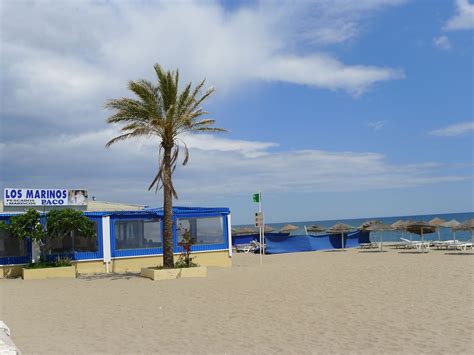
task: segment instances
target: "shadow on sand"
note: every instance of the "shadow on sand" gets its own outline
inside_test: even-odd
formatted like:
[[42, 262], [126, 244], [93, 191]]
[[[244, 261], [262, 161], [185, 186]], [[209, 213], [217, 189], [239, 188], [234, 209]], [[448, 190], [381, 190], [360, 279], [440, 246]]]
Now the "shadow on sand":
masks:
[[472, 252], [446, 252], [445, 255], [456, 255], [467, 256], [471, 255], [469, 256], [474, 256], [474, 253]]
[[84, 275], [80, 275], [76, 278], [82, 280], [89, 281], [100, 280], [105, 279], [112, 280], [125, 280], [135, 278], [142, 278], [139, 273], [108, 273], [110, 274], [104, 273], [100, 273], [102, 274]]

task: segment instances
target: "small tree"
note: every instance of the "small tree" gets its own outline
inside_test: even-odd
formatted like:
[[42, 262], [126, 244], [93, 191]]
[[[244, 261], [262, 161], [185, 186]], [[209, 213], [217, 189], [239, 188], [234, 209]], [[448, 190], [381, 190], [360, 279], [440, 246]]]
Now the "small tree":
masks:
[[92, 238], [96, 236], [96, 233], [94, 223], [84, 216], [82, 212], [80, 211], [69, 209], [62, 210], [53, 210], [47, 213], [46, 234], [47, 244], [55, 240], [60, 240], [70, 235], [73, 243], [74, 243], [74, 233], [78, 233], [82, 236]]
[[54, 210], [47, 213], [47, 220], [45, 228], [40, 222], [40, 213], [33, 209], [28, 209], [26, 213], [10, 217], [10, 224], [2, 224], [0, 228], [8, 230], [13, 236], [23, 240], [30, 237], [32, 241], [36, 242], [40, 249], [41, 258], [45, 260], [47, 251], [49, 250], [51, 242], [56, 239], [62, 239], [67, 236], [73, 237], [73, 233], [77, 232], [86, 237], [94, 237], [96, 234], [93, 222], [84, 216], [82, 212], [70, 209], [58, 210]]
[[40, 213], [33, 209], [28, 209], [26, 213], [17, 215], [10, 218], [10, 224], [4, 224], [3, 229], [7, 230], [15, 237], [21, 240], [25, 240], [27, 238], [31, 238], [32, 241], [36, 241], [39, 245], [44, 236], [45, 236], [43, 228], [40, 222]]

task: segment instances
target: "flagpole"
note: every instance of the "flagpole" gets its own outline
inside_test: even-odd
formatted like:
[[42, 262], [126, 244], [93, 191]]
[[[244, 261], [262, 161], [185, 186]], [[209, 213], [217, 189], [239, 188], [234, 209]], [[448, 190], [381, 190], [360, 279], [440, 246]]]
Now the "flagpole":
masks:
[[[259, 239], [260, 245], [259, 249], [260, 259], [260, 265], [262, 265], [263, 261], [263, 244], [262, 231], [262, 227], [260, 224], [259, 229]], [[259, 213], [263, 212], [262, 211], [261, 192], [260, 190], [259, 192]]]

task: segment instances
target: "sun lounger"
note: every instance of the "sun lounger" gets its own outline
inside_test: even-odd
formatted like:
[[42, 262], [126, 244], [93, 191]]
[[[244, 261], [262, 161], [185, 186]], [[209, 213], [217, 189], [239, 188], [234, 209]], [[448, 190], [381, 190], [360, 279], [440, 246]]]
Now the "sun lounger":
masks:
[[468, 249], [469, 247], [472, 251], [473, 247], [473, 243], [471, 242], [459, 242], [459, 241], [456, 243], [452, 243], [447, 246], [447, 249], [454, 249], [464, 251]]
[[434, 241], [433, 243], [436, 248], [439, 249], [441, 248], [448, 249], [450, 245], [453, 245], [457, 243], [459, 241], [455, 240], [447, 240], [443, 241]]
[[430, 242], [415, 241], [411, 241], [407, 239], [403, 238], [399, 238], [404, 242], [404, 247], [407, 249], [418, 249], [416, 250], [425, 249], [429, 249], [430, 245]]
[[360, 243], [360, 248], [362, 249], [366, 249], [379, 248], [379, 244], [374, 242], [370, 242], [372, 243]]
[[250, 244], [243, 244], [235, 245], [236, 252], [240, 252], [247, 253], [255, 251], [256, 247], [253, 243], [248, 243]]
[[258, 242], [254, 240], [254, 241], [250, 242], [255, 246], [254, 252], [256, 253], [259, 252], [260, 248], [264, 247], [263, 248], [264, 251], [265, 249], [265, 245]]

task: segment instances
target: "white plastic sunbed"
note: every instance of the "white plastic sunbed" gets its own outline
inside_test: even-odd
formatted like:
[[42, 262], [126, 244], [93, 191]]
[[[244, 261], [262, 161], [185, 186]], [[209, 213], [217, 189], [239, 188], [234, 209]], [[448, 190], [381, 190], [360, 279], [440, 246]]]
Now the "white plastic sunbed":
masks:
[[446, 240], [444, 241], [433, 241], [433, 245], [438, 249], [443, 248], [448, 249], [450, 245], [453, 245], [459, 242], [456, 240]]
[[370, 242], [372, 243], [360, 243], [360, 248], [362, 249], [366, 249], [379, 248], [379, 244], [375, 242]]
[[455, 243], [449, 244], [447, 247], [447, 249], [454, 249], [464, 251], [468, 249], [469, 247], [472, 251], [473, 247], [473, 243], [471, 242], [462, 242], [458, 241]]
[[423, 248], [425, 249], [429, 249], [430, 244], [429, 242], [415, 241], [411, 241], [407, 239], [404, 238], [400, 238], [404, 243], [405, 248], [410, 249], [415, 249], [419, 250]]
[[246, 253], [253, 252], [256, 248], [254, 244], [252, 243], [248, 243], [250, 244], [241, 244], [235, 245], [236, 252], [241, 252]]

